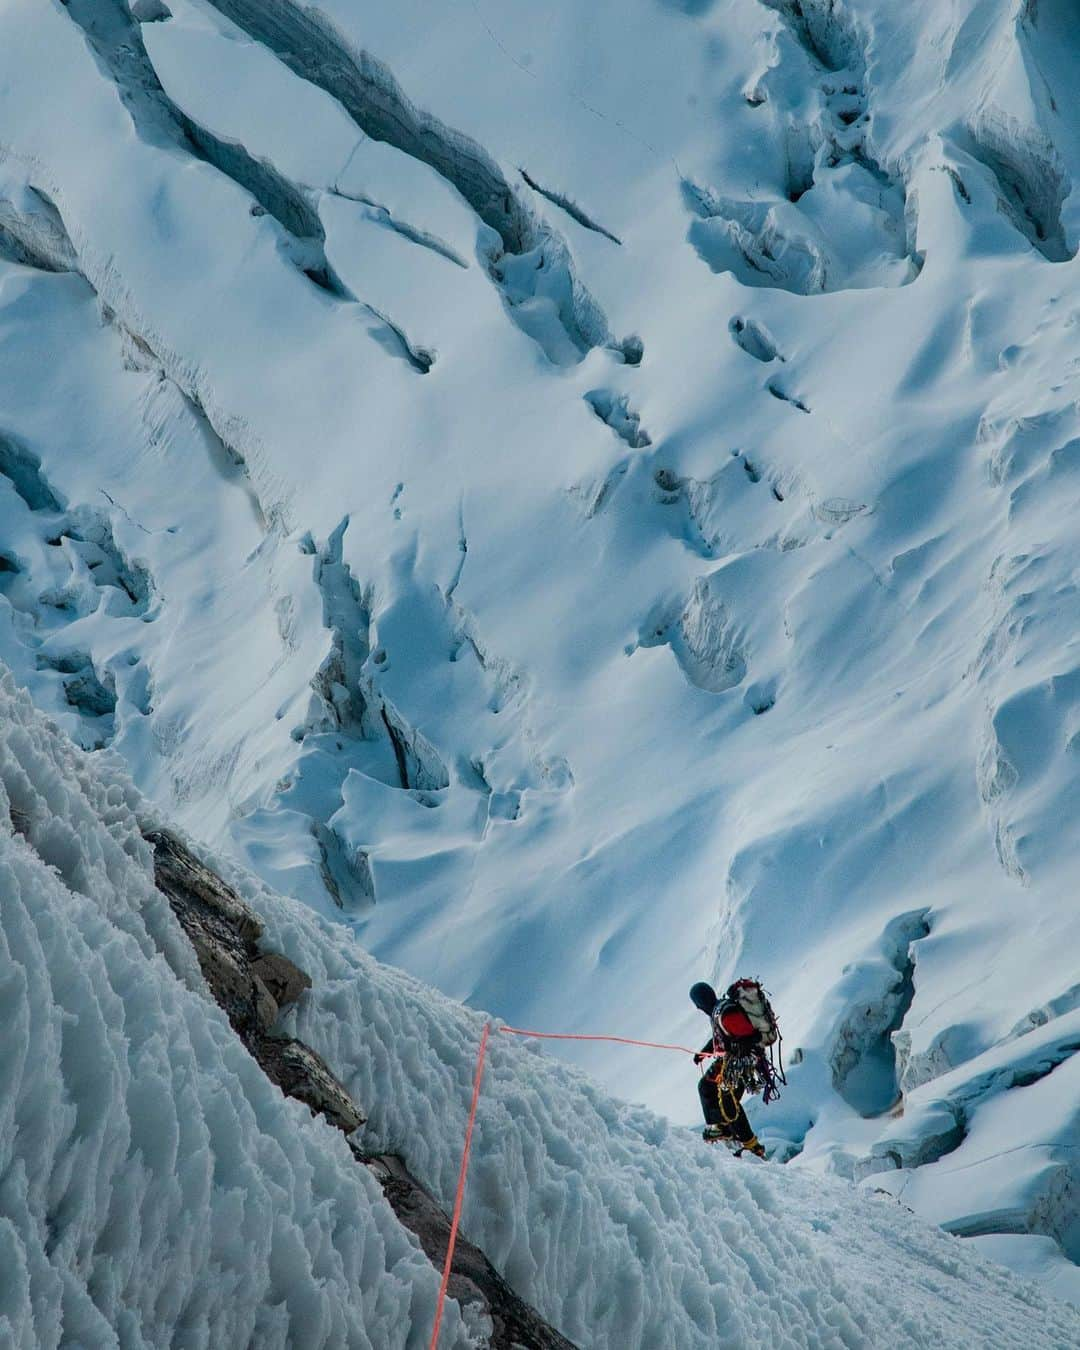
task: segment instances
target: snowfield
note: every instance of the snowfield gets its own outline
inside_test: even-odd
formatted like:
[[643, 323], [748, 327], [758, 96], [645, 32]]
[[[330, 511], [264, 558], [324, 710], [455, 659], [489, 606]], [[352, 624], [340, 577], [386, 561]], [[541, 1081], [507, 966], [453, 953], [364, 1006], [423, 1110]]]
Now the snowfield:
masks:
[[[33, 1350], [59, 1345], [426, 1346], [438, 1277], [338, 1133], [270, 1085], [209, 997], [181, 929], [153, 883], [145, 804], [112, 760], [87, 757], [43, 718], [5, 671], [0, 676], [0, 862], [4, 975], [0, 1195], [5, 1274], [0, 1302], [0, 1342]], [[883, 1198], [780, 1167], [739, 1164], [643, 1109], [617, 1103], [578, 1073], [505, 1038], [495, 1038], [485, 1081], [464, 1224], [515, 1287], [579, 1344], [594, 1346], [1063, 1346], [1079, 1343], [1074, 1312]], [[370, 958], [337, 925], [235, 873], [266, 924], [266, 944], [301, 961], [315, 979], [296, 1020], [371, 1112], [364, 1143], [397, 1150], [446, 1203], [452, 1197], [481, 1017]], [[440, 1345], [486, 1345], [483, 1328], [464, 1329], [452, 1304]]]
[[[881, 1191], [1060, 1295], [1080, 1302], [1078, 1194], [1080, 602], [1080, 121], [1073, 92], [1080, 47], [1071, 0], [548, 0], [542, 15], [525, 0], [6, 0], [0, 17], [0, 655], [40, 709], [87, 751], [111, 750], [153, 807], [305, 909], [271, 904], [282, 938], [327, 974], [300, 1014], [312, 1042], [364, 1091], [379, 1075], [354, 1040], [381, 987], [413, 988], [359, 957], [357, 944], [452, 998], [520, 1026], [694, 1044], [705, 1034], [685, 990], [756, 974], [775, 996], [791, 1068], [788, 1092], [754, 1122], [785, 1174], [735, 1175], [681, 1140], [698, 1111], [692, 1070], [675, 1056], [578, 1046], [565, 1051], [606, 1090], [656, 1111], [594, 1106], [665, 1146], [648, 1167], [709, 1172], [685, 1233], [707, 1222], [715, 1167], [741, 1226], [756, 1189], [784, 1210], [828, 1194], [872, 1244], [910, 1229], [891, 1200], [856, 1201], [827, 1176]], [[585, 1239], [539, 1253], [524, 1207], [495, 1219], [494, 1178], [551, 1152], [487, 1118], [470, 1223], [479, 1244], [567, 1335], [635, 1338], [640, 1318], [683, 1315], [715, 1337], [743, 1314], [776, 1345], [829, 1323], [829, 1292], [725, 1312], [719, 1285], [682, 1255], [634, 1314], [617, 1290], [639, 1206], [598, 1164], [594, 1194], [569, 1162], [596, 1144], [569, 1144], [547, 1201], [572, 1227], [588, 1193], [626, 1227], [581, 1308], [563, 1305]], [[477, 1022], [426, 991], [413, 1002], [456, 1031], [410, 1033], [411, 1083], [433, 1073], [459, 1112]], [[423, 1176], [445, 1199], [460, 1135], [405, 1090], [376, 1106], [373, 1128], [420, 1151]], [[350, 1157], [287, 1107], [290, 1148], [327, 1151], [282, 1212], [302, 1229]], [[357, 1200], [353, 1255], [383, 1235], [390, 1304], [431, 1298], [429, 1275]], [[491, 1080], [532, 1119], [520, 1051], [498, 1039]], [[855, 1328], [902, 1324], [876, 1284], [873, 1307], [845, 1284]], [[330, 991], [341, 983], [363, 1004], [335, 1029]], [[942, 1240], [956, 1271], [982, 1270], [960, 1243]], [[131, 929], [145, 959], [157, 901]], [[263, 1105], [240, 1133], [252, 1148], [268, 1129]], [[795, 1237], [827, 1261], [829, 1237]], [[248, 1316], [280, 1300], [252, 1289]]]

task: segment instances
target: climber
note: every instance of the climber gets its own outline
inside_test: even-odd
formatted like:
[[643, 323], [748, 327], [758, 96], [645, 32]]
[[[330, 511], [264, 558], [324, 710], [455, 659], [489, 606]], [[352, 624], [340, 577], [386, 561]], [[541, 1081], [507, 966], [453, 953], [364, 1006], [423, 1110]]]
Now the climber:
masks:
[[706, 1123], [702, 1137], [709, 1143], [723, 1141], [730, 1144], [737, 1156], [745, 1150], [763, 1159], [766, 1152], [754, 1132], [741, 1103], [744, 1094], [762, 1092], [766, 1104], [779, 1095], [778, 1085], [784, 1081], [782, 1067], [778, 1072], [764, 1052], [780, 1039], [776, 1020], [764, 990], [755, 980], [740, 980], [731, 985], [722, 999], [708, 983], [696, 982], [689, 992], [692, 1002], [711, 1019], [712, 1032], [709, 1040], [693, 1058], [696, 1065], [711, 1060], [699, 1083], [699, 1093]]

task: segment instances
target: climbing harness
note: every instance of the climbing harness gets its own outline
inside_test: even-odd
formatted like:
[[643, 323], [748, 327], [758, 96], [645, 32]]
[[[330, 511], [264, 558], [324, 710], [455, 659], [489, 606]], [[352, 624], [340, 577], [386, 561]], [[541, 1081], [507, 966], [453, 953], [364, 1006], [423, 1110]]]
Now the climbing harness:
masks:
[[749, 1049], [725, 1051], [722, 1055], [718, 1072], [714, 1076], [720, 1087], [740, 1096], [751, 1096], [761, 1094], [763, 1103], [767, 1104], [779, 1098], [781, 1087], [787, 1083], [778, 1050], [778, 1059], [774, 1062], [771, 1046], [767, 1051], [764, 1047], [758, 1046]]

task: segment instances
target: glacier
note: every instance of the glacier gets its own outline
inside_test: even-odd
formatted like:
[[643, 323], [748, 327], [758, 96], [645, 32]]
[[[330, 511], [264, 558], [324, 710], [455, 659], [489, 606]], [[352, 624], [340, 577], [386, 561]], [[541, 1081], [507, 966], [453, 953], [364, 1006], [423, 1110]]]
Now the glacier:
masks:
[[[553, 0], [548, 6], [419, 0], [7, 0], [0, 31], [0, 655], [38, 707], [87, 753], [117, 760], [163, 816], [318, 916], [318, 966], [361, 946], [453, 999], [525, 1027], [693, 1044], [702, 1038], [686, 988], [756, 974], [774, 994], [792, 1066], [785, 1098], [753, 1118], [794, 1197], [840, 1181], [901, 1203], [1060, 1296], [1080, 1300], [1078, 1189], [1077, 749], [1080, 744], [1077, 556], [1080, 131], [1069, 85], [1080, 53], [1068, 0], [917, 0]], [[605, 1089], [681, 1127], [697, 1114], [693, 1074], [676, 1057], [567, 1044], [566, 1055]], [[557, 1276], [533, 1273], [520, 1241], [472, 1219], [487, 1254], [554, 1317]], [[342, 1071], [351, 1061], [313, 992], [306, 1038]], [[445, 1200], [452, 1148], [422, 1175]], [[393, 1281], [431, 1291], [405, 1253]]]
[[[6, 670], [0, 677], [0, 856], [4, 1024], [0, 1234], [5, 1255], [0, 1340], [15, 1347], [196, 1345], [426, 1346], [439, 1278], [341, 1134], [280, 1093], [264, 1076], [207, 992], [192, 950], [155, 881], [151, 851], [142, 835], [157, 819], [115, 760], [81, 751], [35, 709]], [[615, 1101], [577, 1071], [500, 1037], [487, 1066], [464, 1222], [512, 1283], [581, 1345], [863, 1346], [868, 1344], [1065, 1346], [1077, 1325], [1072, 1312], [880, 1195], [860, 1195], [841, 1182], [722, 1159], [656, 1114]], [[371, 1111], [364, 1139], [401, 1153], [444, 1203], [453, 1195], [481, 1016], [373, 959], [334, 923], [225, 865], [263, 922], [270, 947], [302, 961], [314, 984], [289, 1017]], [[466, 1326], [450, 1302], [440, 1346], [489, 1345], [484, 1326]]]

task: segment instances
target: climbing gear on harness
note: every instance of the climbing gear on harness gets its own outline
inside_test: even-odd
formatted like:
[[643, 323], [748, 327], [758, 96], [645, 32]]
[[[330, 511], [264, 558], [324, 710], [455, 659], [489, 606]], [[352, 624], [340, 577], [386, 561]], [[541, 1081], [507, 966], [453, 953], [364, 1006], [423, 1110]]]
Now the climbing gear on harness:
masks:
[[761, 1094], [765, 1105], [780, 1097], [780, 1088], [787, 1083], [782, 1062], [782, 1041], [777, 1020], [766, 992], [757, 980], [741, 979], [734, 982], [711, 1013], [714, 1036], [714, 1050], [723, 1056], [717, 1080], [734, 1091], [738, 1089], [745, 1095]]
[[723, 1087], [738, 1095], [747, 1096], [761, 1094], [763, 1103], [768, 1104], [780, 1097], [780, 1087], [786, 1083], [781, 1063], [779, 1067], [773, 1062], [771, 1052], [758, 1045], [727, 1050], [720, 1060], [716, 1081]]

